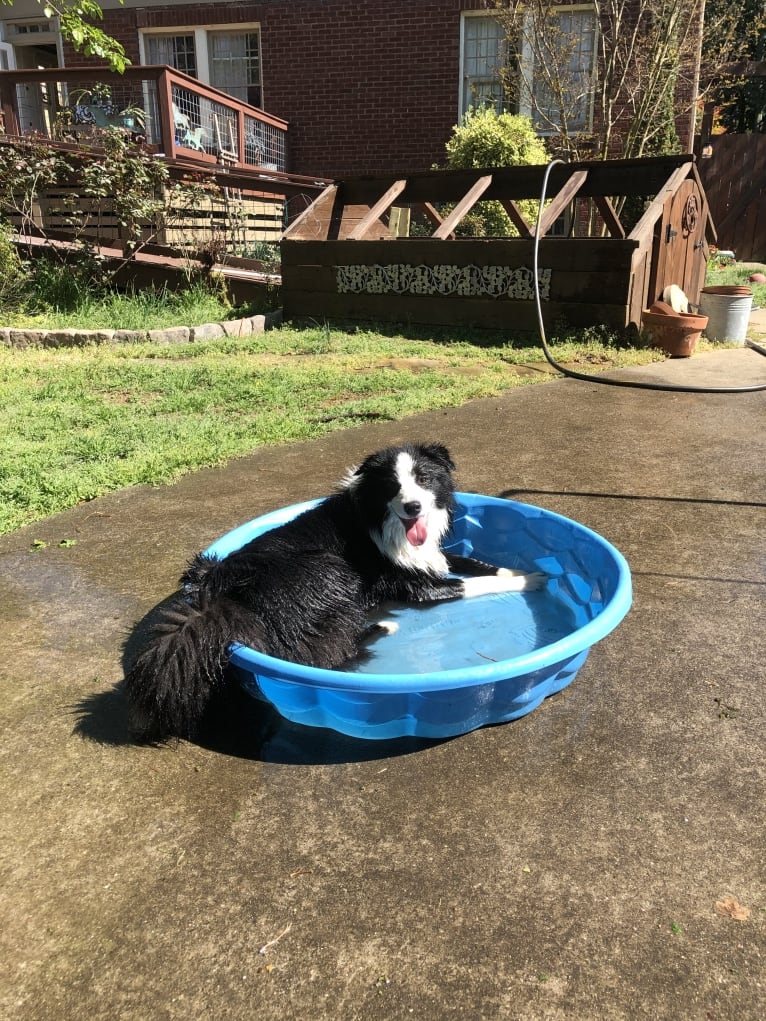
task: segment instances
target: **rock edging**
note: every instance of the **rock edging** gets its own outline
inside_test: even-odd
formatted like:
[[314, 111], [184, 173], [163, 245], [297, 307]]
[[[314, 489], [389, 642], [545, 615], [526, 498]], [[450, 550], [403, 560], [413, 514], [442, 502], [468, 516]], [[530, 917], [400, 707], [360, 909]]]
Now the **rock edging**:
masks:
[[93, 344], [110, 344], [151, 342], [161, 345], [190, 343], [227, 337], [244, 337], [253, 334], [260, 334], [282, 324], [282, 309], [270, 313], [251, 316], [240, 319], [211, 323], [190, 327], [182, 326], [145, 331], [119, 330], [78, 330], [74, 329], [42, 330], [6, 327], [0, 329], [0, 345], [21, 349], [33, 346], [52, 347], [78, 347]]

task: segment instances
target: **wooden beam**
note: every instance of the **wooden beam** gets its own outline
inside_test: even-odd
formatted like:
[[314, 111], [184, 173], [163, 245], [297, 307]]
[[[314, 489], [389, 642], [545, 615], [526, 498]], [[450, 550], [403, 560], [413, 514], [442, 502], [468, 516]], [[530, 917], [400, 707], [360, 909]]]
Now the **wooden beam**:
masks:
[[434, 232], [433, 237], [439, 239], [447, 239], [455, 228], [485, 192], [492, 182], [492, 175], [487, 175], [478, 179], [464, 196], [458, 202], [452, 211], [442, 223], [440, 227]]
[[[420, 207], [435, 228], [442, 226], [443, 220], [433, 205], [429, 202], [425, 202], [418, 203]], [[448, 239], [454, 240], [455, 236], [453, 231], [448, 235]]]
[[601, 216], [609, 232], [610, 236], [617, 238], [625, 238], [626, 234], [618, 215], [608, 196], [594, 196], [593, 201]]
[[361, 240], [372, 226], [391, 206], [406, 187], [406, 179], [401, 179], [394, 182], [383, 195], [370, 209], [369, 213], [362, 219], [348, 236], [347, 240]]
[[534, 237], [534, 229], [529, 226], [515, 202], [510, 199], [501, 199], [500, 201], [502, 206], [514, 225], [518, 230], [521, 237], [530, 238]]
[[[301, 237], [303, 233], [303, 228], [305, 223], [317, 217], [317, 207], [321, 207], [326, 203], [332, 206], [338, 193], [338, 186], [335, 184], [329, 184], [321, 193], [308, 207], [301, 212], [298, 216], [287, 228], [283, 234], [283, 239], [293, 239]], [[326, 234], [326, 222], [323, 226]]]
[[587, 178], [588, 170], [577, 170], [571, 174], [565, 184], [553, 198], [542, 214], [539, 231], [541, 237], [545, 236], [554, 223], [574, 198]]

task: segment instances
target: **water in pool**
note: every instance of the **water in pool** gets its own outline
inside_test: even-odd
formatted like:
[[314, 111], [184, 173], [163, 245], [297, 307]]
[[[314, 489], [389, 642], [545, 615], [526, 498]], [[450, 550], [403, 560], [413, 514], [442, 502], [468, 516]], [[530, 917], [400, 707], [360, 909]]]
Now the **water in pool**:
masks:
[[570, 634], [576, 625], [570, 608], [544, 590], [539, 592], [501, 594], [427, 605], [423, 607], [397, 604], [384, 609], [377, 618], [396, 621], [400, 628], [395, 634], [382, 636], [369, 644], [369, 656], [353, 666], [355, 671], [374, 674], [425, 674], [443, 670], [459, 670], [515, 658], [550, 644]]

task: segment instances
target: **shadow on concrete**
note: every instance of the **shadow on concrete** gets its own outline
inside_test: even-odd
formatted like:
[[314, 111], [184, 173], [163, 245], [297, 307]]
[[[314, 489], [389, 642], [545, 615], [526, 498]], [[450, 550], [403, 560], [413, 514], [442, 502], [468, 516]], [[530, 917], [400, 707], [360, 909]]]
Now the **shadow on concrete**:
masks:
[[[328, 729], [303, 726], [286, 720], [270, 705], [251, 695], [232, 677], [210, 704], [193, 743], [219, 754], [248, 760], [297, 765], [316, 765], [368, 761], [410, 754], [444, 742], [436, 739], [412, 738], [367, 741], [350, 737]], [[144, 743], [130, 731], [128, 708], [123, 682], [119, 681], [109, 690], [85, 697], [71, 708], [76, 718], [74, 733], [96, 743], [115, 746]], [[123, 646], [122, 665], [126, 673], [149, 639], [153, 625], [165, 607], [175, 600], [179, 593], [175, 591], [153, 607], [130, 631]]]
[[573, 490], [560, 490], [515, 488], [502, 491], [496, 495], [502, 499], [518, 499], [528, 496], [550, 496], [570, 498], [593, 499], [605, 499], [650, 502], [665, 502], [685, 504], [695, 504], [761, 508], [766, 507], [766, 503], [755, 501], [727, 500], [704, 498], [664, 496], [579, 491]]

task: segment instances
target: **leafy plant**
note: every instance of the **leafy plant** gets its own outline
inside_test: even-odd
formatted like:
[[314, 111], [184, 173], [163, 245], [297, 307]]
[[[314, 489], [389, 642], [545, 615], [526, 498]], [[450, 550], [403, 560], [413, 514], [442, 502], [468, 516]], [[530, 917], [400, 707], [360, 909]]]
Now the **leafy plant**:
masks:
[[27, 277], [16, 247], [11, 238], [11, 232], [7, 225], [0, 222], [0, 310], [6, 311], [18, 308], [22, 302]]
[[[498, 114], [491, 106], [468, 110], [460, 124], [453, 127], [451, 136], [445, 145], [447, 166], [452, 169], [511, 167], [547, 163], [549, 157], [544, 141], [538, 136], [530, 119], [526, 116], [504, 113]], [[458, 227], [456, 233], [471, 236], [518, 236], [518, 231], [499, 201], [479, 202]], [[528, 224], [533, 224], [537, 216], [538, 203], [532, 199], [516, 203]]]
[[[112, 70], [122, 73], [130, 63], [123, 45], [105, 33], [95, 22], [103, 20], [102, 8], [92, 0], [38, 0], [43, 9], [46, 18], [58, 18], [61, 34], [72, 43], [75, 48], [86, 56], [96, 57], [106, 61]], [[13, 6], [14, 0], [0, 0], [4, 6]]]

